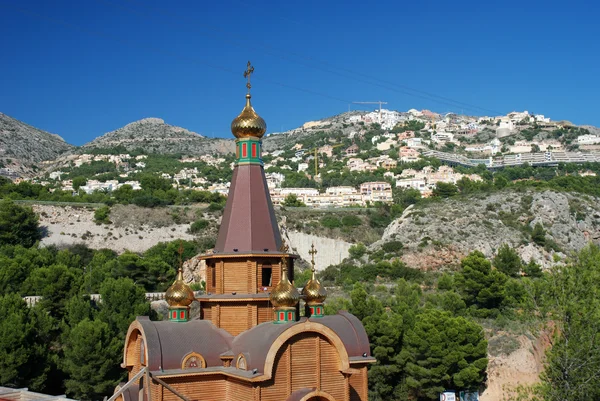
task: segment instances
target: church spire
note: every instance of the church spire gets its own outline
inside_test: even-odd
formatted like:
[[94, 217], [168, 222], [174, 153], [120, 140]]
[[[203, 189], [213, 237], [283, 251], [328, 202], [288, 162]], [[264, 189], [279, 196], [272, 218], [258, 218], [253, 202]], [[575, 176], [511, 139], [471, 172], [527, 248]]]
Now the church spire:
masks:
[[327, 296], [327, 292], [316, 277], [315, 260], [314, 258], [317, 253], [317, 251], [312, 243], [309, 254], [311, 254], [312, 276], [310, 280], [306, 284], [302, 290], [302, 295], [305, 295], [306, 311], [306, 315], [310, 317], [324, 317], [324, 302]]
[[181, 243], [178, 250], [179, 256], [179, 267], [177, 276], [175, 281], [167, 290], [165, 294], [165, 299], [169, 306], [169, 321], [185, 322], [189, 321], [189, 317], [190, 305], [195, 299], [194, 293], [188, 285], [184, 282], [182, 264], [183, 245]]
[[[288, 263], [286, 255], [281, 258], [282, 268], [282, 276], [280, 281], [270, 294], [270, 302], [274, 305], [275, 315], [274, 323], [286, 323], [296, 321], [296, 307], [298, 304], [300, 299], [300, 295], [295, 287], [289, 280], [287, 274]], [[287, 254], [289, 249], [287, 245], [284, 241], [280, 250], [282, 253]]]
[[250, 102], [250, 77], [254, 72], [254, 68], [249, 61], [244, 76], [247, 80], [247, 86], [246, 104], [243, 110], [233, 121], [231, 125], [232, 132], [236, 138], [236, 161], [227, 202], [214, 252], [221, 253], [255, 253], [276, 252], [281, 245], [281, 238], [265, 178], [261, 156], [262, 150], [262, 137], [266, 131], [266, 123], [254, 110]]

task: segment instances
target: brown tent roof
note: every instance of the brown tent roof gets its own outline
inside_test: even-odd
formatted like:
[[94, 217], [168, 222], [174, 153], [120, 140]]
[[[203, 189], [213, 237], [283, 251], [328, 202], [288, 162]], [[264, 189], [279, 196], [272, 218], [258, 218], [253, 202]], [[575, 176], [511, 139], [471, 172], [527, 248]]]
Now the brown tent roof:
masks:
[[263, 253], [266, 249], [271, 252], [279, 250], [281, 243], [281, 238], [264, 173], [263, 166], [256, 164], [237, 166], [234, 170], [228, 197], [221, 224], [216, 244], [214, 249], [216, 253], [230, 253], [237, 249], [239, 253]]
[[148, 368], [152, 370], [180, 369], [185, 356], [192, 352], [196, 352], [203, 356], [208, 367], [213, 366], [222, 366], [220, 354], [231, 349], [233, 337], [227, 332], [214, 326], [212, 322], [204, 320], [194, 320], [187, 322], [153, 321], [138, 317], [137, 319], [144, 331], [148, 353]]

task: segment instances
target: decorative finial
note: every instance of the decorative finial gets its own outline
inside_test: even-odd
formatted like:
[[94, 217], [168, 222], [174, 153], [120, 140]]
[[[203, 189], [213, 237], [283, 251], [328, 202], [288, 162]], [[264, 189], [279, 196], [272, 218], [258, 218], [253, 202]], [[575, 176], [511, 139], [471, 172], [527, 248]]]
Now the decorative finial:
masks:
[[182, 258], [182, 256], [184, 252], [184, 248], [181, 239], [179, 242], [178, 252], [179, 258], [179, 270], [182, 270], [183, 263]]
[[244, 77], [247, 78], [247, 82], [246, 86], [248, 90], [248, 94], [250, 94], [251, 84], [250, 80], [251, 76], [251, 75], [254, 71], [254, 67], [252, 66], [250, 61], [248, 61], [247, 66], [247, 68], [244, 73]]
[[[279, 250], [280, 250], [280, 252], [285, 254], [289, 251], [289, 247], [285, 241], [286, 240], [282, 239], [282, 243]], [[281, 259], [282, 263], [282, 267], [284, 271], [287, 271], [288, 263], [287, 258], [284, 256], [282, 256]]]
[[316, 249], [315, 248], [314, 244], [315, 243], [311, 244], [311, 250], [308, 252], [311, 256], [311, 260], [312, 270], [314, 273], [315, 269], [315, 255], [318, 253]]

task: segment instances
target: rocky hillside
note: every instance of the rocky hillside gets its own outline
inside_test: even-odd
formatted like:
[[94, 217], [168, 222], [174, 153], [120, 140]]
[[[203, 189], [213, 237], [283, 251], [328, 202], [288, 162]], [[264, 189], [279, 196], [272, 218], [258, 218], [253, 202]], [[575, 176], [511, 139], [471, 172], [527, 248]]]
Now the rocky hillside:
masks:
[[335, 132], [342, 133], [343, 136], [349, 136], [353, 131], [357, 131], [356, 127], [351, 125], [345, 124], [344, 121], [351, 116], [365, 114], [365, 112], [355, 111], [344, 113], [318, 121], [315, 125], [308, 123], [303, 126], [284, 132], [271, 134], [263, 139], [264, 149], [270, 152], [286, 148], [290, 148], [294, 143], [304, 140], [309, 139], [314, 135], [320, 132], [324, 132], [331, 133]]
[[[479, 250], [490, 258], [504, 242], [514, 247], [526, 263], [532, 258], [544, 267], [548, 267], [566, 257], [571, 252], [581, 249], [589, 242], [600, 243], [600, 199], [574, 193], [522, 191], [516, 192], [511, 190], [485, 195], [475, 195], [468, 199], [458, 198], [428, 203], [420, 207], [406, 209], [402, 216], [388, 226], [381, 240], [371, 246], [375, 251], [388, 241], [400, 241], [404, 246], [402, 259], [410, 266], [425, 269], [434, 269], [447, 265], [458, 264], [461, 258], [473, 250]], [[545, 246], [535, 244], [531, 238], [532, 228], [540, 222], [546, 231]]]
[[164, 154], [179, 153], [189, 155], [195, 155], [221, 153], [229, 153], [234, 151], [234, 144], [232, 140], [216, 139], [210, 139], [187, 129], [167, 124], [160, 118], [146, 118], [129, 124], [114, 131], [105, 134], [82, 146], [81, 153], [93, 148], [110, 148], [122, 146], [129, 150], [141, 148], [148, 152]]
[[55, 159], [60, 155], [74, 148], [73, 146], [66, 143], [60, 136], [46, 132], [26, 124], [0, 112], [0, 167], [6, 172], [2, 175], [9, 175], [10, 171], [14, 171], [17, 175], [30, 174], [32, 165], [42, 161]]

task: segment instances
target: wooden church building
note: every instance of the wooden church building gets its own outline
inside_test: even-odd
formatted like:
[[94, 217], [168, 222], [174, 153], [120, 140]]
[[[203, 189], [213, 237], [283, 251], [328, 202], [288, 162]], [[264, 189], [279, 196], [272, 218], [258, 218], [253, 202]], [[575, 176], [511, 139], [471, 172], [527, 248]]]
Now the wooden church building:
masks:
[[[249, 76], [254, 71], [248, 62], [246, 104], [240, 115], [232, 121], [231, 130], [235, 137], [237, 158], [230, 189], [215, 248], [203, 256], [207, 266], [206, 294], [196, 298], [191, 290], [184, 282], [181, 269], [176, 280], [166, 293], [169, 310], [169, 321], [152, 321], [145, 317], [138, 317], [130, 326], [126, 337], [122, 365], [128, 372], [128, 382], [118, 386], [110, 401], [367, 401], [367, 366], [375, 361], [371, 356], [366, 332], [358, 318], [346, 312], [330, 315], [324, 315], [325, 290], [315, 277], [314, 258], [312, 278], [300, 292], [293, 285], [294, 260], [297, 256], [289, 252], [280, 235], [266, 181], [261, 156], [262, 137], [266, 131], [266, 122], [252, 109]], [[190, 304], [196, 299], [200, 304], [200, 319], [189, 319]], [[300, 304], [304, 308], [304, 316], [300, 316]]]

